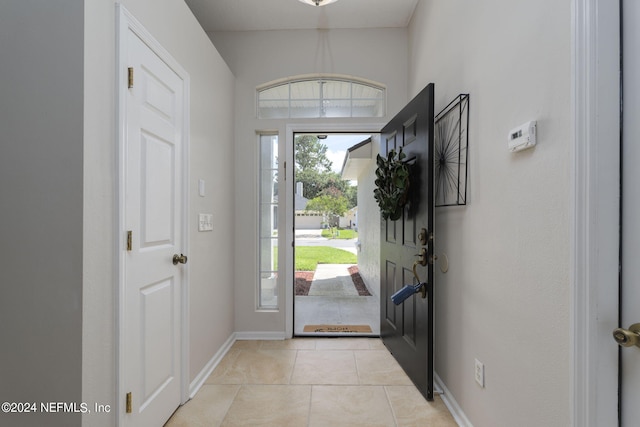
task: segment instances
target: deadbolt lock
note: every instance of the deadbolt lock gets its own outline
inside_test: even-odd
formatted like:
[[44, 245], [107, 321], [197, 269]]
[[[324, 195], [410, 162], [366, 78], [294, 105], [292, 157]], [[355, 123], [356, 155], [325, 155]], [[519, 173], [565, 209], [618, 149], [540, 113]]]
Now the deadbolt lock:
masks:
[[427, 244], [427, 231], [425, 228], [421, 228], [421, 229], [418, 235], [418, 239], [421, 245], [423, 245], [423, 246]]
[[627, 329], [622, 328], [618, 328], [613, 331], [613, 336], [615, 340], [620, 346], [624, 347], [628, 347], [635, 346], [640, 347], [640, 322], [632, 325]]
[[182, 264], [186, 264], [188, 259], [186, 258], [188, 257], [182, 254], [178, 255], [179, 254], [174, 254], [173, 256], [173, 260], [172, 260], [174, 265], [177, 265], [178, 263]]
[[433, 239], [433, 233], [429, 232], [428, 232], [426, 228], [421, 228], [421, 229], [418, 234], [418, 239], [420, 243], [420, 244], [424, 246], [428, 244], [428, 241], [432, 241]]

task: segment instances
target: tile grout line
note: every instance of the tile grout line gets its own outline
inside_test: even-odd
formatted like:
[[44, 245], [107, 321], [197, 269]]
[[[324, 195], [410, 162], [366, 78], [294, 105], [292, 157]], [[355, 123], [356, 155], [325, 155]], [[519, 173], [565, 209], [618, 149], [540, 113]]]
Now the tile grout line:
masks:
[[391, 400], [389, 396], [387, 388], [389, 386], [385, 385], [384, 384], [383, 388], [391, 413], [392, 414], [394, 423], [396, 427], [398, 426], [398, 422], [397, 418], [396, 413], [392, 404], [391, 405]]
[[311, 423], [311, 414], [313, 398], [314, 389], [314, 385], [310, 385], [310, 394], [307, 416], [307, 427], [309, 427]]
[[230, 403], [226, 409], [224, 415], [221, 420], [220, 423], [222, 425], [227, 417], [229, 413], [229, 411], [235, 402], [235, 401], [240, 393], [240, 390], [245, 386], [242, 384], [240, 384], [235, 393]]
[[354, 350], [352, 350], [352, 354], [356, 371], [357, 383], [356, 385], [358, 386], [362, 385], [362, 382], [360, 376], [360, 370], [358, 364], [356, 355]]
[[300, 349], [295, 349], [296, 353], [292, 367], [289, 376], [287, 385], [292, 385], [291, 381], [292, 381], [293, 374], [295, 370], [298, 359]]

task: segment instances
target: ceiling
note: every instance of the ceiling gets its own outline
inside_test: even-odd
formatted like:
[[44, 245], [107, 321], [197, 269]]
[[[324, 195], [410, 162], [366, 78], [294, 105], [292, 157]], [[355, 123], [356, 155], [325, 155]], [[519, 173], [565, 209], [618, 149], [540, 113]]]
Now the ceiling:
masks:
[[415, 8], [419, 0], [339, 0], [335, 3], [317, 7], [305, 4], [297, 0], [185, 0], [206, 32], [300, 29], [379, 28], [407, 27]]

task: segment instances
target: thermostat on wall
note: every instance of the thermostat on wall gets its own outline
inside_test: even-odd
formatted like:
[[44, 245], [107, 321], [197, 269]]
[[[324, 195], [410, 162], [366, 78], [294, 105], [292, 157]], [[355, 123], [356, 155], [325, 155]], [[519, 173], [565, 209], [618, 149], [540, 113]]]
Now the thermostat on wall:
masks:
[[508, 137], [508, 147], [511, 152], [515, 152], [530, 148], [536, 145], [537, 121], [530, 121], [510, 131]]

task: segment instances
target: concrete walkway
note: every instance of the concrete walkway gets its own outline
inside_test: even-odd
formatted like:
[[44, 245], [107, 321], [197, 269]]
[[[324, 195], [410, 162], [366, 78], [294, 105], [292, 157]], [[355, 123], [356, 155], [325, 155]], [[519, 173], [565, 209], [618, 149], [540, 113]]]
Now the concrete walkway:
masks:
[[343, 335], [365, 335], [378, 336], [380, 332], [379, 316], [380, 308], [379, 296], [359, 296], [356, 288], [347, 269], [351, 265], [343, 264], [318, 264], [308, 295], [295, 297], [295, 324], [294, 333], [299, 336], [308, 335], [323, 335], [303, 332], [305, 324], [314, 324], [360, 325], [365, 324], [371, 326], [372, 334], [349, 333]]
[[317, 324], [354, 325], [369, 325], [372, 330], [372, 334], [350, 333], [341, 333], [340, 336], [358, 335], [379, 336], [380, 332], [380, 306], [379, 297], [375, 296], [340, 297], [322, 296], [295, 296], [295, 310], [294, 335], [301, 336], [324, 335], [320, 333], [304, 333], [304, 325]]
[[[369, 325], [372, 329], [372, 334], [345, 333], [340, 336], [359, 335], [365, 335], [378, 336], [380, 332], [380, 304], [378, 295], [368, 296], [359, 296], [356, 288], [347, 269], [350, 265], [340, 264], [319, 264], [317, 268], [307, 296], [295, 296], [295, 321], [294, 334], [298, 336], [317, 335], [323, 334], [304, 333], [303, 329], [306, 324]], [[328, 239], [321, 236], [322, 230], [318, 229], [295, 230], [296, 246], [327, 246], [342, 249], [357, 254], [356, 239]]]
[[308, 294], [310, 296], [333, 296], [337, 297], [344, 296], [358, 296], [358, 292], [348, 271], [349, 264], [318, 264]]

